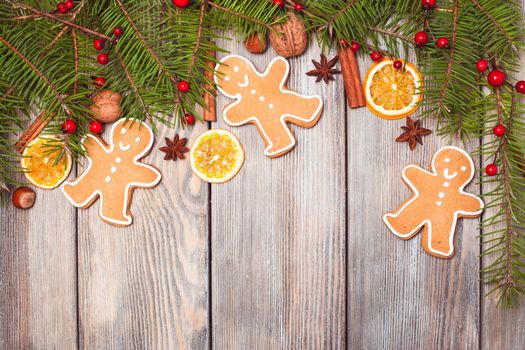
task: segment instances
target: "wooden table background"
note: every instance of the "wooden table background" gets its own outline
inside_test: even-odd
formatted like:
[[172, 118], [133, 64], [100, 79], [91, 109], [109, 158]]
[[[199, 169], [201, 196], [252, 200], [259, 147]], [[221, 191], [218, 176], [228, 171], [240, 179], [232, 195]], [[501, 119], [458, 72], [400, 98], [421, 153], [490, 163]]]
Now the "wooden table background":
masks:
[[[410, 153], [406, 144], [394, 143], [404, 121], [385, 121], [374, 116], [365, 108], [354, 111], [346, 107], [342, 78], [329, 85], [317, 84], [303, 73], [311, 69], [311, 59], [319, 59], [320, 50], [313, 43], [305, 55], [291, 60], [290, 87], [306, 94], [320, 94], [326, 105], [320, 122], [312, 130], [292, 126], [298, 140], [297, 148], [286, 156], [271, 160], [263, 155], [263, 143], [254, 126], [230, 128], [221, 120], [210, 126], [231, 129], [240, 139], [246, 150], [246, 163], [237, 177], [225, 185], [206, 185], [193, 176], [188, 161], [166, 162], [158, 148], [178, 131], [161, 128], [148, 162], [158, 167], [164, 175], [161, 184], [153, 190], [136, 190], [133, 202], [134, 224], [127, 228], [116, 228], [103, 223], [97, 215], [98, 202], [87, 210], [75, 210], [59, 191], [39, 191], [35, 208], [24, 212], [8, 206], [0, 212], [0, 345], [2, 349], [416, 349], [523, 349], [525, 338], [525, 306], [511, 312], [496, 307], [496, 299], [483, 296], [489, 289], [479, 282], [479, 271], [490, 259], [480, 257], [478, 220], [465, 220], [458, 226], [456, 258], [446, 262], [423, 253], [419, 236], [407, 242], [395, 238], [382, 223], [382, 215], [404, 201], [410, 193], [400, 178], [402, 168], [411, 162], [427, 167], [433, 153], [447, 143], [434, 134], [425, 138], [425, 145]], [[276, 54], [270, 49], [265, 55], [251, 56], [236, 41], [224, 41], [224, 48], [249, 57], [261, 71]], [[192, 141], [209, 126], [201, 124], [181, 133]], [[468, 189], [476, 194], [485, 189], [475, 182]], [[359, 61], [363, 75], [371, 61]], [[219, 112], [228, 101], [223, 97], [218, 98]], [[480, 141], [476, 140], [469, 147], [472, 151]], [[423, 123], [433, 128], [429, 119]]]

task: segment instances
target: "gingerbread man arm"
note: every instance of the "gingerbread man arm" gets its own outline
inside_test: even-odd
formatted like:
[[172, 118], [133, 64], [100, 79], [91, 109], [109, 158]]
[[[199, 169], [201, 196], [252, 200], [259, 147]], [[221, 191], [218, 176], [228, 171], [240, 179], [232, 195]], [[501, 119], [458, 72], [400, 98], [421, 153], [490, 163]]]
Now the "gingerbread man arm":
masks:
[[424, 188], [430, 182], [435, 179], [434, 175], [426, 170], [415, 165], [407, 165], [403, 170], [402, 175], [403, 179], [412, 190], [417, 193], [420, 193], [422, 188]]
[[[265, 76], [268, 75], [282, 76], [281, 82], [280, 80], [279, 82], [280, 84], [283, 88], [288, 78], [289, 72], [289, 65], [288, 61], [284, 58], [279, 56], [273, 60], [267, 68], [265, 73], [264, 74]], [[275, 87], [276, 89], [279, 87]]]
[[133, 183], [142, 187], [153, 187], [158, 184], [161, 178], [160, 172], [155, 168], [146, 164], [136, 163], [132, 171], [136, 178], [141, 179]]
[[461, 207], [457, 209], [459, 210], [461, 215], [471, 217], [476, 217], [480, 215], [484, 208], [484, 202], [478, 197], [474, 195], [466, 193], [461, 193], [461, 200], [457, 200], [459, 202], [461, 201]]

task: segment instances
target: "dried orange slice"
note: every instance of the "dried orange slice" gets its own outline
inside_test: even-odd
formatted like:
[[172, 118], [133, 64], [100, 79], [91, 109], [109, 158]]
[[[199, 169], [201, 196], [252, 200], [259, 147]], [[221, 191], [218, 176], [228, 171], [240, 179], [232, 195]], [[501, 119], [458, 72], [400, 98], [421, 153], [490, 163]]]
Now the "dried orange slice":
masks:
[[54, 144], [61, 142], [57, 138], [49, 137], [38, 137], [27, 145], [23, 153], [21, 160], [21, 165], [24, 171], [25, 176], [31, 183], [40, 188], [45, 189], [53, 189], [59, 186], [68, 176], [71, 170], [72, 164], [71, 156], [67, 154], [60, 159], [56, 165], [55, 162], [60, 153], [51, 151], [50, 147], [45, 145]]
[[244, 149], [235, 135], [228, 131], [220, 129], [212, 129], [200, 135], [195, 142], [190, 152], [190, 161], [193, 172], [204, 181], [211, 183], [223, 183], [229, 181], [238, 173], [244, 162]]
[[[399, 59], [392, 59], [386, 58], [371, 67], [366, 75], [364, 87], [368, 109], [378, 116], [385, 119], [400, 119], [415, 112], [418, 108], [418, 103], [422, 100], [423, 96], [421, 92], [423, 81], [423, 77], [417, 68], [412, 64]], [[403, 68], [397, 70], [393, 65], [394, 61], [401, 61], [403, 64]]]

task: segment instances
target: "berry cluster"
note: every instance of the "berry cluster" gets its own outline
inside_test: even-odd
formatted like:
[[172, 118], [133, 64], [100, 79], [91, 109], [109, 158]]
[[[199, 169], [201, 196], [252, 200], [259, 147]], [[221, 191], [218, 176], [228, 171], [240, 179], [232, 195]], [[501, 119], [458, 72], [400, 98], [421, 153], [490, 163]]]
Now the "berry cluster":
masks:
[[[428, 43], [429, 39], [429, 35], [424, 31], [418, 31], [414, 37], [414, 41], [417, 47], [420, 48], [424, 47]], [[430, 11], [435, 9], [436, 5], [436, 0], [421, 0], [422, 9], [426, 12]], [[436, 44], [438, 48], [443, 49], [449, 49], [449, 39], [445, 37], [441, 37], [437, 39]]]
[[75, 5], [73, 0], [67, 0], [63, 2], [59, 2], [56, 6], [56, 11], [62, 14], [64, 14], [68, 12], [69, 10], [73, 9]]
[[[303, 11], [305, 7], [304, 4], [301, 3], [297, 1], [294, 1], [294, 10], [298, 12], [302, 12]], [[273, 5], [279, 8], [283, 8], [285, 5], [286, 1], [284, 0], [273, 0]]]

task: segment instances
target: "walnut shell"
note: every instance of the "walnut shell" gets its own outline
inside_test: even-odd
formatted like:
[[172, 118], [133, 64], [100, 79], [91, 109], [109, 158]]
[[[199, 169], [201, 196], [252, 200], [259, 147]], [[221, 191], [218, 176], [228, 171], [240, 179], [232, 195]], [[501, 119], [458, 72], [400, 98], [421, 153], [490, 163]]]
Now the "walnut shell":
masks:
[[93, 113], [93, 117], [98, 121], [102, 123], [109, 123], [114, 122], [120, 118], [121, 114], [121, 110], [120, 106], [121, 96], [118, 92], [114, 92], [110, 90], [102, 90], [97, 93], [91, 97], [92, 103], [90, 106], [90, 109]]
[[245, 40], [244, 44], [247, 50], [251, 53], [257, 54], [261, 54], [265, 52], [267, 50], [268, 46], [266, 35], [262, 35], [258, 33], [251, 35]]
[[273, 26], [274, 31], [270, 32], [269, 36], [272, 47], [276, 50], [278, 54], [286, 58], [291, 57], [298, 56], [304, 53], [307, 47], [308, 39], [304, 24], [294, 13], [289, 13], [287, 21], [282, 24], [278, 24]]

